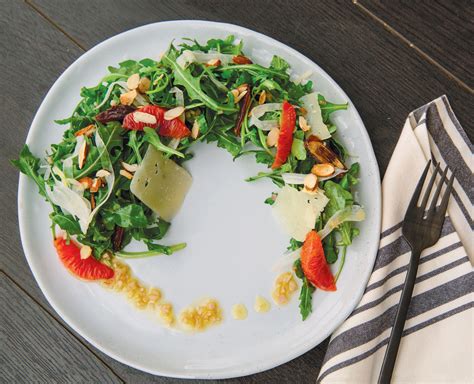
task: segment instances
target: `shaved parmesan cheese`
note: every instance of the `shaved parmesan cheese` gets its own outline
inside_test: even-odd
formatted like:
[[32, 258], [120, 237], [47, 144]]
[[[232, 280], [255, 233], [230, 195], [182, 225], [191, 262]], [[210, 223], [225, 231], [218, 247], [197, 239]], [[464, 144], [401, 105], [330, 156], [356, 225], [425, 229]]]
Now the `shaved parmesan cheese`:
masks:
[[329, 200], [325, 195], [323, 191], [319, 189], [313, 194], [309, 194], [303, 191], [299, 191], [294, 188], [285, 185], [279, 192], [274, 204], [272, 206], [272, 210], [275, 217], [290, 236], [296, 240], [300, 241], [304, 241], [307, 233], [313, 229], [318, 218]]
[[176, 102], [178, 106], [184, 106], [184, 94], [182, 90], [177, 87], [172, 87], [169, 92], [171, 93], [175, 93]]
[[311, 133], [315, 135], [322, 140], [330, 138], [331, 136], [327, 127], [323, 122], [321, 110], [318, 99], [318, 92], [313, 92], [315, 93], [308, 94], [300, 98], [300, 100], [307, 112], [306, 118], [311, 128]]
[[60, 207], [65, 214], [70, 214], [74, 216], [79, 220], [79, 224], [83, 233], [86, 233], [90, 222], [89, 218], [91, 211], [91, 206], [89, 201], [71, 189], [65, 186], [62, 182], [55, 179], [54, 189], [51, 189], [48, 184], [45, 185], [47, 194], [50, 200], [56, 205]]
[[266, 104], [258, 105], [252, 109], [250, 113], [251, 117], [249, 122], [249, 126], [254, 125], [258, 128], [264, 131], [269, 131], [274, 128], [279, 128], [279, 120], [260, 120], [260, 118], [264, 116], [265, 113], [269, 112], [278, 111], [282, 109], [282, 103], [268, 103]]
[[349, 221], [363, 221], [365, 218], [365, 213], [362, 207], [355, 205], [345, 208], [336, 212], [327, 222], [322, 230], [318, 232], [321, 240], [331, 233], [332, 230], [337, 228], [341, 223]]

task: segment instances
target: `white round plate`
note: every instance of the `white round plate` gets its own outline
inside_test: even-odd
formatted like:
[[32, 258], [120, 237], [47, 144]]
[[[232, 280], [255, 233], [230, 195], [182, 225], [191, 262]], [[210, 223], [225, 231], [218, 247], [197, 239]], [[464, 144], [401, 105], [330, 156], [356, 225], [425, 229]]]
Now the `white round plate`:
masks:
[[[79, 100], [80, 87], [96, 85], [106, 72], [107, 67], [127, 59], [158, 58], [174, 38], [176, 43], [182, 37], [196, 38], [200, 42], [233, 34], [244, 41], [244, 50], [254, 61], [268, 65], [273, 54], [279, 55], [289, 62], [294, 73], [301, 74], [310, 70], [317, 90], [334, 102], [349, 102], [349, 109], [333, 114], [341, 140], [361, 164], [361, 181], [359, 185], [359, 201], [365, 207], [367, 219], [359, 225], [361, 234], [349, 248], [344, 269], [336, 293], [314, 292], [313, 313], [305, 322], [301, 321], [296, 294], [288, 307], [273, 306], [269, 313], [258, 314], [252, 309], [256, 294], [269, 298], [275, 276], [272, 267], [285, 251], [289, 239], [273, 220], [270, 207], [262, 202], [277, 188], [267, 181], [247, 183], [243, 180], [263, 169], [250, 155], [234, 161], [228, 153], [212, 144], [197, 145], [194, 149], [195, 158], [185, 164], [194, 179], [192, 188], [166, 239], [167, 243], [186, 241], [189, 247], [175, 255], [129, 261], [134, 273], [146, 283], [162, 289], [166, 299], [174, 303], [176, 312], [204, 297], [215, 297], [223, 306], [225, 317], [223, 323], [202, 333], [194, 334], [166, 329], [149, 313], [135, 309], [124, 296], [104, 289], [99, 284], [82, 282], [67, 272], [60, 262], [53, 247], [48, 215], [51, 209], [38, 194], [36, 186], [24, 176], [20, 177], [18, 202], [21, 238], [28, 263], [41, 289], [52, 306], [71, 327], [101, 351], [128, 365], [153, 374], [186, 378], [226, 378], [246, 375], [272, 368], [299, 356], [322, 342], [346, 319], [360, 299], [373, 266], [378, 244], [381, 213], [379, 172], [369, 138], [357, 111], [345, 93], [322, 69], [303, 55], [275, 40], [256, 32], [230, 24], [188, 20], [155, 23], [131, 30], [104, 41], [83, 55], [64, 72], [49, 91], [37, 113], [27, 137], [27, 143], [35, 155], [42, 156], [51, 143], [60, 141], [63, 129], [52, 120], [68, 117]], [[248, 307], [249, 315], [245, 321], [235, 321], [230, 314], [231, 305], [242, 302]]]

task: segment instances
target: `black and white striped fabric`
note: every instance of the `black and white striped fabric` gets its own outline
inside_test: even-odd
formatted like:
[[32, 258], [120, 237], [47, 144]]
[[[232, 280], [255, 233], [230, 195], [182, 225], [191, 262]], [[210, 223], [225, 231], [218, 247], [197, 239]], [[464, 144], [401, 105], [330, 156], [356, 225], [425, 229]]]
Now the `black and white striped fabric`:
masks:
[[393, 382], [446, 382], [455, 383], [474, 382], [473, 360], [474, 318], [473, 294], [474, 278], [472, 263], [474, 259], [473, 216], [473, 147], [452, 111], [445, 95], [409, 114], [382, 183], [383, 205], [382, 234], [375, 266], [362, 299], [354, 311], [332, 336], [318, 380], [322, 383], [369, 383], [377, 380], [405, 278], [410, 252], [408, 245], [401, 237], [401, 224], [416, 184], [428, 159], [432, 159], [451, 169], [456, 169], [456, 179], [441, 237], [437, 244], [422, 253], [415, 287], [393, 376]]

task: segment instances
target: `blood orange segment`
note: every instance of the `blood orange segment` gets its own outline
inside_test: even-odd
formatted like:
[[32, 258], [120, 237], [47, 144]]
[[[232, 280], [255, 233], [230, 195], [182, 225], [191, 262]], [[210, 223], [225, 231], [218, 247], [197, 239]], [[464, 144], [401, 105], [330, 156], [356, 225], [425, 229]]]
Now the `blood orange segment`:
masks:
[[156, 118], [156, 123], [151, 124], [136, 120], [133, 112], [125, 116], [123, 123], [123, 128], [133, 130], [142, 130], [146, 127], [154, 128], [158, 128], [158, 133], [162, 136], [181, 139], [190, 136], [191, 132], [184, 122], [177, 118], [170, 120], [165, 120], [164, 115], [167, 109], [153, 105], [148, 105], [136, 110], [139, 112], [146, 113], [152, 115]]
[[179, 138], [179, 139], [187, 137], [191, 135], [191, 131], [187, 127], [179, 118], [176, 118], [172, 120], [164, 120], [159, 129], [159, 134], [162, 136], [174, 138]]
[[295, 128], [296, 120], [296, 112], [294, 108], [291, 104], [286, 101], [283, 102], [282, 110], [280, 128], [280, 133], [278, 138], [278, 142], [276, 155], [273, 163], [271, 167], [273, 169], [277, 169], [286, 162], [291, 150], [293, 139], [293, 133]]
[[336, 289], [335, 281], [325, 257], [323, 246], [320, 238], [316, 231], [312, 230], [307, 234], [301, 252], [301, 264], [304, 274], [309, 281], [316, 287], [326, 291], [335, 291]]
[[72, 240], [67, 244], [66, 240], [60, 237], [59, 237], [54, 240], [54, 245], [60, 259], [64, 265], [71, 273], [80, 278], [86, 280], [92, 280], [109, 279], [114, 276], [114, 270], [111, 268], [95, 259], [92, 255], [85, 259], [81, 259], [80, 253], [80, 249]]
[[156, 128], [160, 126], [163, 122], [164, 118], [165, 109], [157, 106], [149, 105], [138, 109], [139, 112], [146, 113], [152, 115], [156, 118], [156, 123], [151, 124], [135, 120], [133, 112], [126, 115], [123, 121], [123, 128], [133, 130], [143, 130], [144, 127]]

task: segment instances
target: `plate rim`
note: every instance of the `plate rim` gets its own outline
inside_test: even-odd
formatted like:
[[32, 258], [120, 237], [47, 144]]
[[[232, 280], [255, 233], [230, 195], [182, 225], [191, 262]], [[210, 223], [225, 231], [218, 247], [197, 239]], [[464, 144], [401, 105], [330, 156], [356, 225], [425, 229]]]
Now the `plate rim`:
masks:
[[317, 346], [340, 326], [348, 317], [362, 297], [368, 280], [372, 272], [375, 261], [380, 239], [379, 238], [382, 220], [382, 204], [380, 172], [371, 141], [364, 123], [355, 105], [338, 83], [322, 68], [316, 63], [305, 55], [288, 45], [274, 38], [257, 31], [236, 24], [198, 19], [181, 19], [149, 23], [132, 28], [110, 37], [93, 46], [81, 55], [68, 66], [55, 81], [46, 94], [31, 123], [27, 134], [26, 143], [30, 142], [32, 133], [31, 129], [37, 122], [44, 106], [44, 102], [52, 92], [56, 89], [63, 78], [84, 60], [98, 49], [113, 39], [136, 30], [154, 25], [177, 25], [185, 23], [212, 25], [223, 28], [227, 27], [238, 30], [243, 33], [249, 33], [258, 38], [263, 38], [272, 44], [280, 46], [296, 56], [302, 57], [318, 69], [321, 74], [325, 75], [352, 106], [355, 119], [363, 128], [361, 132], [364, 140], [370, 144], [369, 159], [377, 173], [375, 184], [378, 193], [373, 195], [375, 211], [374, 225], [378, 231], [377, 238], [371, 244], [371, 249], [367, 254], [371, 256], [369, 272], [361, 279], [366, 283], [360, 285], [360, 289], [356, 293], [334, 329], [323, 333], [321, 339], [300, 344], [299, 348], [292, 353], [283, 354], [278, 358], [256, 364], [243, 370], [234, 369], [228, 373], [219, 372], [215, 373], [205, 373], [201, 371], [178, 374], [173, 371], [168, 371], [161, 369], [154, 369], [126, 360], [106, 346], [99, 343], [93, 337], [86, 334], [76, 322], [61, 310], [60, 305], [52, 300], [46, 290], [39, 272], [32, 265], [33, 252], [25, 244], [24, 240], [28, 236], [20, 206], [23, 192], [26, 187], [27, 177], [20, 173], [17, 198], [19, 227], [22, 246], [28, 265], [39, 287], [49, 304], [64, 322], [95, 348], [121, 363], [144, 372], [154, 375], [187, 379], [221, 379], [247, 376], [271, 369], [286, 363], [302, 355]]

